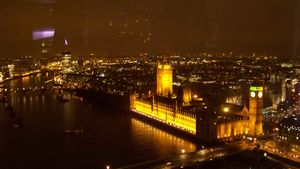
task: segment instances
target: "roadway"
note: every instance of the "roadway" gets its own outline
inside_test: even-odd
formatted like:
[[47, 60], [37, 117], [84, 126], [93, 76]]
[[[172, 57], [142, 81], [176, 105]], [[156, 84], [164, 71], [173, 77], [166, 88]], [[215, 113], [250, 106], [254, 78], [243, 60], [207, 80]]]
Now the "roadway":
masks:
[[[293, 169], [299, 169], [300, 165], [300, 163], [293, 165], [287, 163], [285, 159], [279, 156], [280, 157], [275, 157], [277, 156], [270, 153], [267, 153], [265, 157], [269, 159], [270, 160], [283, 165], [284, 168]], [[290, 161], [289, 163], [291, 163]]]
[[139, 168], [148, 169], [152, 169], [167, 168], [165, 169], [171, 168], [182, 167], [207, 161], [212, 160], [239, 153], [245, 150], [249, 149], [253, 149], [254, 146], [248, 142], [244, 141], [239, 141], [241, 142], [236, 142], [223, 145], [212, 148], [208, 148], [202, 149], [196, 152], [190, 153], [185, 154], [183, 151], [181, 155], [169, 158], [157, 160], [143, 162], [141, 163], [130, 165], [119, 168], [120, 169], [141, 169]]

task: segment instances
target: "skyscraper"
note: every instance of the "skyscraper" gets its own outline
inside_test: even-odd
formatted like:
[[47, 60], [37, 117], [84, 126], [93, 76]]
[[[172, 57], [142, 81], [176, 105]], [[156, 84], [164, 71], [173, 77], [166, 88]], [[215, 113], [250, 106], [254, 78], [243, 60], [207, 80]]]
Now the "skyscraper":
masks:
[[68, 43], [66, 39], [65, 41], [65, 48], [62, 53], [62, 71], [63, 73], [67, 73], [71, 71], [71, 62], [70, 64], [71, 57], [71, 53], [68, 49]]

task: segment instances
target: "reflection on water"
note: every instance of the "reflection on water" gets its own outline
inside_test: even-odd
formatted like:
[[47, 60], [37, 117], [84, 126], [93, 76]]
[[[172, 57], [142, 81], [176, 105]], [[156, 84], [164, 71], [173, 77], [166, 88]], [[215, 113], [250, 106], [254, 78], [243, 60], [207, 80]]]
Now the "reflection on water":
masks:
[[[63, 108], [63, 114], [64, 124], [66, 129], [76, 129], [75, 126], [75, 119], [74, 115], [75, 111], [74, 110], [74, 105], [72, 104], [64, 103], [62, 104]], [[70, 100], [71, 96], [70, 95], [72, 94], [67, 93], [63, 95], [63, 97], [69, 100]]]
[[[160, 156], [165, 157], [169, 155], [170, 151], [174, 152], [174, 150], [180, 154], [182, 149], [183, 149], [187, 152], [192, 152], [196, 151], [196, 145], [192, 143], [175, 136], [155, 127], [141, 121], [135, 118], [131, 118], [131, 124], [133, 132], [133, 138], [135, 143], [133, 144], [142, 144], [140, 138], [141, 137], [145, 138], [145, 137], [150, 139], [146, 143], [154, 144]], [[146, 146], [148, 145], [143, 145]]]
[[[128, 112], [108, 110], [103, 110], [101, 105], [94, 105], [87, 102], [78, 97], [64, 92], [64, 98], [69, 99], [69, 102], [60, 102], [56, 96], [55, 91], [30, 91], [28, 92], [22, 92], [10, 93], [8, 98], [18, 118], [21, 118], [27, 129], [16, 129], [11, 127], [10, 121], [6, 114], [2, 105], [0, 105], [0, 147], [5, 147], [0, 149], [0, 168], [39, 168], [52, 169], [83, 168], [88, 169], [103, 168], [107, 163], [111, 164], [114, 168], [144, 161], [164, 158], [180, 154], [183, 148], [187, 152], [191, 152], [196, 150], [196, 145], [136, 119], [131, 117]], [[4, 86], [24, 87], [43, 85], [43, 80], [42, 76], [32, 76], [21, 79], [5, 82]], [[82, 129], [84, 133], [77, 136], [64, 135], [66, 129]]]

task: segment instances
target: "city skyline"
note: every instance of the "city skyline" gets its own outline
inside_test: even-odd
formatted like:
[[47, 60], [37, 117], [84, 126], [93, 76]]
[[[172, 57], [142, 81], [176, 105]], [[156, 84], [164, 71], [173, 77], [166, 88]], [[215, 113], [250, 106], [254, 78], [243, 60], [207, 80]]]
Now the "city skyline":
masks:
[[[210, 161], [212, 165], [221, 165], [217, 158], [231, 159], [236, 156], [241, 160], [245, 160], [242, 164], [234, 160], [231, 166], [258, 166], [249, 157], [254, 157], [264, 161], [264, 167], [272, 166], [281, 167], [280, 163], [268, 158], [278, 155], [292, 161], [283, 164], [297, 166], [299, 159], [299, 125], [296, 116], [300, 112], [299, 103], [299, 66], [291, 64], [276, 56], [256, 55], [237, 57], [207, 55], [195, 57], [175, 56], [137, 58], [133, 57], [105, 58], [96, 56], [85, 58], [74, 58], [66, 45], [65, 49], [57, 59], [49, 58], [40, 63], [32, 57], [23, 57], [8, 59], [3, 63], [0, 78], [0, 132], [7, 141], [0, 142], [0, 146], [11, 147], [3, 150], [5, 155], [0, 162], [0, 166], [15, 166], [12, 168], [22, 168], [26, 166], [48, 165], [54, 168], [81, 166], [80, 168], [95, 168], [100, 165], [114, 168], [123, 166], [131, 168], [133, 163], [138, 168], [163, 168], [167, 165], [172, 167], [191, 166], [196, 169]], [[86, 150], [91, 160], [82, 160]], [[167, 159], [158, 163], [148, 159]], [[12, 159], [20, 161], [12, 165], [9, 161]], [[17, 144], [23, 146], [22, 150], [18, 150], [19, 146], [11, 146]], [[32, 147], [41, 147], [32, 153]], [[149, 142], [149, 134], [151, 139], [160, 141]]]

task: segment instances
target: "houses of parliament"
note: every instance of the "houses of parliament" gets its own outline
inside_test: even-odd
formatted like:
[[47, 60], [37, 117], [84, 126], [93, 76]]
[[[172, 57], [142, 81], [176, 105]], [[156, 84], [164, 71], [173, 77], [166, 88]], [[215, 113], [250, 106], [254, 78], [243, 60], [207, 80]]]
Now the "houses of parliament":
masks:
[[167, 63], [158, 63], [156, 74], [156, 93], [145, 97], [141, 97], [137, 94], [130, 95], [130, 108], [131, 112], [136, 113], [143, 116], [160, 122], [164, 124], [193, 135], [202, 140], [210, 142], [221, 140], [238, 138], [244, 136], [256, 137], [263, 134], [263, 118], [262, 114], [263, 106], [263, 87], [259, 85], [251, 85], [249, 89], [249, 107], [231, 104], [224, 104], [217, 108], [212, 108], [202, 103], [202, 98], [196, 98], [192, 96], [191, 87], [180, 85], [181, 91], [175, 95], [173, 91], [173, 73], [172, 66]]

